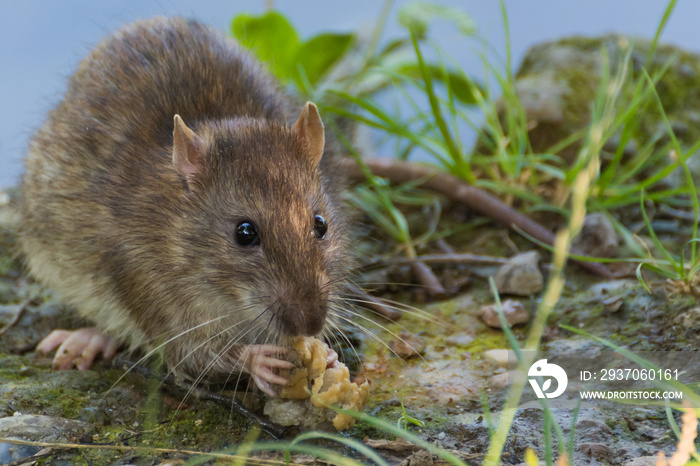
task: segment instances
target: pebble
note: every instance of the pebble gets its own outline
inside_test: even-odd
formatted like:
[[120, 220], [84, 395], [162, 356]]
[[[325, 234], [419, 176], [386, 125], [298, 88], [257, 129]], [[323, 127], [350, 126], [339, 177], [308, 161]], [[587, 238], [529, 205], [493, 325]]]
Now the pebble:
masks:
[[582, 453], [599, 461], [608, 463], [612, 456], [611, 448], [606, 445], [601, 443], [584, 443], [579, 445], [579, 449]]
[[495, 284], [499, 293], [523, 296], [529, 296], [538, 293], [543, 289], [544, 283], [544, 279], [539, 268], [540, 254], [536, 251], [529, 251], [512, 257], [504, 264], [499, 268], [494, 277]]
[[573, 241], [572, 246], [576, 249], [588, 255], [595, 257], [616, 257], [619, 243], [619, 238], [611, 222], [608, 217], [601, 213], [593, 213], [586, 215], [581, 231], [578, 236]]
[[611, 313], [615, 313], [619, 311], [624, 303], [624, 298], [620, 296], [610, 296], [612, 297], [605, 298], [601, 301], [603, 305], [606, 312]]
[[425, 450], [422, 450], [414, 453], [405, 460], [398, 464], [401, 466], [432, 466], [435, 464], [433, 459], [433, 455], [429, 451]]
[[511, 370], [506, 372], [505, 372], [491, 376], [488, 380], [488, 387], [494, 390], [502, 390], [508, 387], [517, 381], [521, 381], [526, 378], [522, 371], [516, 370]]
[[674, 318], [674, 323], [684, 328], [697, 328], [700, 323], [700, 307], [696, 306], [687, 310], [683, 313]]
[[[529, 313], [522, 303], [511, 299], [502, 302], [502, 308], [505, 319], [509, 327], [513, 327], [515, 325], [528, 323], [530, 319]], [[492, 304], [481, 307], [481, 318], [487, 325], [493, 328], [502, 328], [498, 313], [498, 307], [496, 304]]]
[[626, 280], [615, 280], [592, 285], [588, 290], [592, 295], [592, 300], [602, 301], [604, 298], [608, 297], [610, 293], [617, 290], [622, 290], [619, 292], [623, 292], [626, 290], [632, 290], [641, 286], [637, 280]]
[[404, 329], [396, 338], [389, 342], [389, 347], [393, 354], [403, 359], [407, 359], [419, 356], [425, 351], [425, 343], [424, 339], [414, 334], [408, 333]]
[[625, 466], [655, 466], [659, 458], [656, 456], [644, 456], [632, 459], [622, 464]]
[[502, 349], [491, 349], [493, 350], [488, 350], [483, 353], [484, 358], [489, 361], [500, 367], [513, 367], [513, 368], [517, 366], [517, 359], [515, 355], [512, 350]]
[[474, 341], [475, 337], [471, 335], [465, 333], [463, 334], [459, 334], [453, 335], [445, 339], [445, 344], [448, 346], [466, 346], [470, 344]]

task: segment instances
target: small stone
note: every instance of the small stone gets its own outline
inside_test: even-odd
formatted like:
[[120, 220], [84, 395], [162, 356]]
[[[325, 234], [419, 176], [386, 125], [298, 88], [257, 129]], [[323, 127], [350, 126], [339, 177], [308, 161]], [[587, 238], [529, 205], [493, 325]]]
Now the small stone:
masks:
[[493, 350], [488, 350], [483, 353], [484, 358], [492, 362], [497, 366], [502, 367], [508, 367], [510, 366], [515, 367], [517, 364], [517, 359], [512, 351], [504, 349], [491, 349]]
[[637, 289], [641, 286], [637, 280], [623, 280], [615, 280], [592, 285], [588, 290], [592, 295], [592, 301], [601, 301], [612, 293], [617, 292], [622, 293], [631, 290]]
[[625, 466], [655, 466], [659, 458], [658, 456], [644, 456], [632, 459], [622, 464]]
[[674, 323], [684, 328], [696, 328], [700, 323], [700, 307], [695, 306], [674, 318]]
[[544, 281], [542, 274], [539, 268], [540, 255], [536, 250], [515, 255], [499, 268], [494, 277], [495, 284], [500, 294], [509, 294], [523, 296], [529, 296], [538, 293], [543, 289]]
[[30, 366], [23, 366], [18, 370], [18, 375], [25, 377], [33, 376], [36, 372], [34, 368]]
[[611, 222], [608, 217], [601, 213], [593, 213], [586, 216], [581, 230], [578, 236], [573, 241], [572, 246], [579, 251], [594, 257], [615, 257], [618, 249], [619, 238]]
[[521, 381], [525, 378], [522, 372], [517, 370], [512, 370], [505, 372], [491, 376], [488, 380], [488, 384], [489, 388], [497, 390], [502, 390], [508, 387], [517, 381]]
[[606, 312], [611, 313], [615, 313], [619, 311], [624, 303], [624, 298], [620, 296], [611, 296], [602, 300], [602, 303]]
[[389, 347], [394, 355], [403, 359], [407, 359], [421, 355], [425, 349], [425, 341], [420, 337], [414, 334], [409, 333], [406, 331], [402, 331], [395, 339], [389, 342]]
[[[507, 300], [502, 303], [502, 308], [505, 319], [509, 327], [513, 327], [515, 325], [528, 323], [530, 319], [529, 313], [522, 303], [514, 300]], [[498, 306], [494, 304], [482, 306], [481, 313], [481, 318], [487, 325], [493, 328], [502, 328], [498, 313]]]
[[579, 445], [579, 449], [582, 453], [595, 459], [599, 461], [606, 462], [611, 458], [611, 452], [610, 447], [604, 444], [600, 443], [584, 443]]
[[488, 380], [488, 387], [492, 389], [498, 390], [502, 390], [510, 385], [507, 372], [502, 373], [491, 376]]
[[433, 455], [429, 451], [425, 450], [421, 450], [414, 453], [405, 460], [399, 464], [402, 466], [433, 466], [434, 464]]
[[468, 334], [465, 333], [461, 334], [453, 335], [445, 339], [445, 344], [448, 346], [466, 346], [470, 344], [474, 341], [475, 337]]

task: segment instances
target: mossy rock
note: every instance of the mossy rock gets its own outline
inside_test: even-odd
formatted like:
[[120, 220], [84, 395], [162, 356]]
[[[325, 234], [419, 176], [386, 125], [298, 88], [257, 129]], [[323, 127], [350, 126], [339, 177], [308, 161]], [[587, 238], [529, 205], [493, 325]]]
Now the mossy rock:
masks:
[[[658, 45], [647, 68], [647, 58], [651, 45], [651, 40], [614, 35], [606, 35], [601, 37], [571, 37], [534, 46], [527, 53], [515, 77], [515, 86], [528, 122], [530, 142], [534, 153], [546, 153], [552, 146], [578, 131], [584, 130], [590, 123], [593, 105], [604, 69], [608, 64], [613, 77], [629, 52], [631, 77], [634, 83], [644, 79], [644, 69], [652, 76], [668, 66], [658, 81], [656, 89], [675, 134], [685, 151], [700, 138], [700, 56], [671, 45]], [[633, 151], [656, 137], [658, 148], [670, 140], [660, 113], [653, 98], [637, 114], [639, 127], [628, 151]], [[557, 153], [568, 165], [577, 157], [580, 145], [573, 144]], [[689, 163], [696, 179], [700, 178], [700, 161], [695, 162], [692, 156]], [[606, 150], [615, 151], [617, 144], [615, 136], [607, 143]], [[479, 152], [488, 154], [482, 141], [475, 149]], [[504, 104], [499, 109], [502, 122], [505, 117]]]

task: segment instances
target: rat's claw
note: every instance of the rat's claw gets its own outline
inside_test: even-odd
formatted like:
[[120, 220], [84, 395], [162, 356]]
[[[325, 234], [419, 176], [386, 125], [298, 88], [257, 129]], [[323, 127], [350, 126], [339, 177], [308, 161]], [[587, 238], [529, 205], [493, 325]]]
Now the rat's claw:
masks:
[[281, 385], [284, 386], [288, 384], [287, 379], [274, 373], [272, 368], [286, 369], [290, 369], [295, 366], [291, 363], [273, 356], [286, 354], [289, 350], [283, 347], [272, 345], [248, 345], [245, 351], [245, 369], [251, 376], [257, 387], [266, 394], [272, 397], [278, 396], [269, 384]]
[[288, 380], [287, 379], [276, 374], [272, 372], [266, 367], [262, 366], [260, 370], [258, 371], [256, 375], [259, 379], [263, 379], [267, 382], [275, 384], [284, 386], [288, 384]]
[[252, 380], [253, 380], [255, 384], [262, 392], [271, 397], [276, 397], [277, 395], [268, 382], [256, 376], [252, 376]]
[[49, 353], [55, 349], [65, 341], [73, 332], [66, 330], [54, 330], [37, 345], [37, 350], [45, 355]]
[[327, 346], [327, 363], [326, 368], [332, 368], [336, 367], [338, 360], [338, 355], [336, 351], [334, 350], [329, 346]]
[[118, 341], [94, 328], [83, 328], [76, 331], [56, 330], [39, 343], [37, 350], [45, 354], [59, 346], [52, 364], [55, 370], [67, 370], [75, 367], [80, 370], [88, 370], [100, 352], [105, 360], [113, 358], [119, 346]]
[[294, 368], [294, 364], [288, 361], [275, 358], [265, 357], [260, 357], [260, 364], [263, 366], [274, 367], [284, 369], [290, 369]]

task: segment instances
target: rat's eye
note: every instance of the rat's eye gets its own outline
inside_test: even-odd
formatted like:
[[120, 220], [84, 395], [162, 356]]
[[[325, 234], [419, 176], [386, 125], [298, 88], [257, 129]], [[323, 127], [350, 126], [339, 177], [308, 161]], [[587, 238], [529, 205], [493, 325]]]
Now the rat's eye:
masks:
[[259, 236], [253, 223], [247, 221], [243, 221], [236, 227], [235, 234], [235, 239], [238, 244], [245, 247], [250, 247], [258, 245], [260, 242]]
[[324, 218], [319, 215], [314, 215], [314, 231], [317, 238], [322, 239], [325, 235], [327, 231], [327, 224]]

